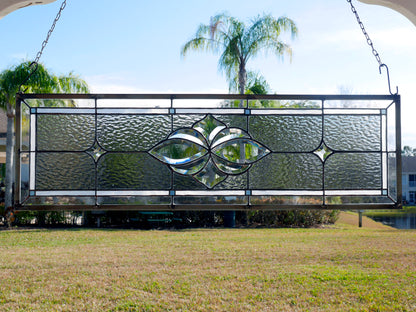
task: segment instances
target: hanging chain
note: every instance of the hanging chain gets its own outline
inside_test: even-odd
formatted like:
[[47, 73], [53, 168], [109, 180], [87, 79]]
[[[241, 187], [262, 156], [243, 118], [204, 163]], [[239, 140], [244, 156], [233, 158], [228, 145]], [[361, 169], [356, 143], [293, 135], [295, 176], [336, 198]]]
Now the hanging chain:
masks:
[[[393, 95], [391, 91], [390, 81], [389, 72], [388, 68], [386, 64], [382, 63], [380, 56], [376, 49], [374, 47], [373, 43], [366, 30], [363, 23], [362, 22], [355, 7], [352, 3], [352, 0], [347, 0], [351, 7], [351, 11], [353, 12], [360, 27], [366, 39], [367, 43], [371, 48], [372, 49], [372, 53], [377, 61], [379, 65], [379, 71], [381, 75], [381, 71], [382, 67], [386, 68], [387, 77], [388, 81], [389, 92]], [[398, 94], [398, 89], [396, 86], [396, 94]]]
[[51, 35], [55, 28], [57, 21], [60, 19], [62, 11], [63, 11], [66, 6], [66, 0], [64, 0], [54, 20], [50, 29], [47, 34], [46, 38], [43, 42], [41, 48], [42, 49], [38, 52], [34, 61], [34, 63], [38, 63], [40, 58], [42, 55], [44, 49], [48, 43], [48, 41]]
[[354, 14], [361, 29], [366, 39], [368, 45], [371, 47], [373, 55], [374, 55], [380, 67], [382, 64], [381, 59], [378, 53], [375, 48], [374, 49], [373, 43], [365, 29], [365, 28], [360, 18], [356, 9], [352, 3], [352, 0], [347, 0], [348, 3], [350, 3], [351, 9], [351, 10]]
[[21, 92], [21, 88], [24, 83], [35, 73], [38, 67], [38, 63], [41, 57], [50, 37], [54, 30], [57, 22], [60, 18], [62, 12], [66, 6], [66, 0], [63, 0], [63, 1], [59, 10], [45, 39], [42, 43], [42, 45], [33, 62], [29, 65], [29, 69], [33, 68], [32, 72], [30, 73], [20, 85], [19, 88], [19, 92]]

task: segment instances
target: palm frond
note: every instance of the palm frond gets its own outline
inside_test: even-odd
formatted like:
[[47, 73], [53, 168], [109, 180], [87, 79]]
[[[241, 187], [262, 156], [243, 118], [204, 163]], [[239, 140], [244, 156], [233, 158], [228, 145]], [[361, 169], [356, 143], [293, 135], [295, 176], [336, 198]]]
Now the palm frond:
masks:
[[[279, 57], [286, 55], [292, 56], [292, 50], [289, 45], [281, 41], [280, 36], [283, 32], [290, 32], [293, 39], [297, 34], [298, 30], [296, 24], [290, 19], [284, 16], [275, 19], [271, 14], [256, 17], [251, 22], [249, 27], [239, 20], [224, 13], [211, 17], [209, 25], [201, 24], [198, 28], [195, 36], [184, 45], [181, 50], [182, 57], [192, 50], [200, 51], [221, 52], [218, 64], [218, 69], [225, 74], [229, 85], [230, 91], [239, 89], [242, 93], [247, 80], [246, 71], [246, 66], [247, 62], [251, 57], [255, 57], [260, 51], [271, 51]], [[237, 85], [242, 83], [242, 87]]]
[[20, 92], [19, 87], [23, 82], [22, 89], [29, 93], [86, 93], [90, 91], [86, 82], [72, 73], [68, 75], [57, 76], [47, 70], [45, 66], [41, 63], [37, 64], [36, 70], [32, 74], [33, 68], [30, 61], [25, 61], [11, 68], [5, 70], [0, 73], [0, 108], [4, 110], [8, 107], [16, 105], [15, 104], [16, 93]]

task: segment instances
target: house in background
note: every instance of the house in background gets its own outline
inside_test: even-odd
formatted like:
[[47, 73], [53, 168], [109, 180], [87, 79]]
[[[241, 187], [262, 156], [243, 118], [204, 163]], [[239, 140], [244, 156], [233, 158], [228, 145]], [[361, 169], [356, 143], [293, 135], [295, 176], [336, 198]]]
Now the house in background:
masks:
[[414, 205], [416, 202], [416, 156], [402, 156], [402, 190], [403, 200], [405, 204], [409, 204]]

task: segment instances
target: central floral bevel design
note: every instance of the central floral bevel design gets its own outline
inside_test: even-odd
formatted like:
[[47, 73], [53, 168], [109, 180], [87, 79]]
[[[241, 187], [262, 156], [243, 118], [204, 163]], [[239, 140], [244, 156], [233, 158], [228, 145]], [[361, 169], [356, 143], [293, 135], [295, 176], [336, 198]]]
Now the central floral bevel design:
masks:
[[223, 123], [216, 119], [212, 115], [209, 115], [194, 124], [192, 128], [181, 128], [171, 133], [166, 140], [160, 143], [150, 150], [150, 154], [169, 166], [174, 171], [183, 175], [189, 175], [209, 188], [212, 188], [219, 183], [223, 181], [230, 175], [238, 175], [248, 170], [252, 164], [267, 155], [270, 151], [257, 141], [253, 140], [247, 132], [238, 128], [229, 128]]

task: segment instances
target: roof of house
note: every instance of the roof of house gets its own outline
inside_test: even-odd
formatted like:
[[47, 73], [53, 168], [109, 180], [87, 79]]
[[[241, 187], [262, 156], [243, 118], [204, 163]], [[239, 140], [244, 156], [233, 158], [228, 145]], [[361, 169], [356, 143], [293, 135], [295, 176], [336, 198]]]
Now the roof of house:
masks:
[[416, 156], [402, 156], [402, 172], [416, 172]]

